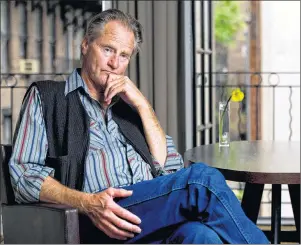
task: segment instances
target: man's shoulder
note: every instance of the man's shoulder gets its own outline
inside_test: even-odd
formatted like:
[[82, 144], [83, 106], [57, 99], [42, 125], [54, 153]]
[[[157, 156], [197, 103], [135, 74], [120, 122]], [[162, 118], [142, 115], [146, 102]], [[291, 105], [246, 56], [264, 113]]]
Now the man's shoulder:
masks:
[[27, 91], [30, 91], [35, 88], [37, 89], [39, 94], [43, 97], [48, 96], [46, 97], [51, 97], [59, 95], [64, 95], [65, 87], [66, 82], [64, 81], [43, 80], [42, 80], [40, 81], [36, 81], [32, 83], [31, 84], [28, 89]]
[[47, 97], [53, 95], [60, 94], [64, 94], [65, 86], [66, 81], [60, 81], [46, 80], [42, 80], [40, 81], [36, 81], [31, 83], [29, 87], [27, 89], [25, 94], [23, 98], [23, 103], [28, 97], [28, 96], [34, 92], [35, 93], [36, 93], [39, 98], [44, 97], [47, 93]]
[[42, 90], [40, 89], [48, 91], [55, 90], [63, 90], [64, 92], [66, 81], [61, 81], [47, 80], [43, 80], [41, 81], [37, 81], [32, 83], [31, 86], [35, 86], [36, 87], [40, 90]]
[[32, 83], [31, 84], [28, 88], [26, 93], [24, 97], [25, 98], [27, 94], [30, 94], [32, 90], [36, 90], [37, 93], [42, 103], [42, 105], [49, 105], [56, 101], [59, 103], [63, 103], [65, 99], [64, 93], [65, 89], [65, 86], [66, 82], [64, 81], [42, 80], [44, 81], [36, 81]]

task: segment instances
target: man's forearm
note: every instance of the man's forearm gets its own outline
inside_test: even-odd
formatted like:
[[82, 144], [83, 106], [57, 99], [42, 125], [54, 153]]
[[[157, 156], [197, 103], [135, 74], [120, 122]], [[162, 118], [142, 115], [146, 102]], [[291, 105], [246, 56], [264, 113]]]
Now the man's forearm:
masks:
[[164, 166], [164, 165], [167, 155], [166, 137], [164, 132], [150, 104], [146, 101], [143, 105], [138, 107], [137, 109], [142, 121], [147, 142], [151, 153], [154, 157], [160, 164], [160, 165]]
[[67, 205], [72, 207], [77, 208], [81, 211], [84, 211], [84, 204], [90, 194], [71, 189], [63, 185], [54, 179], [52, 177], [48, 176], [43, 183], [41, 188], [40, 197], [40, 201], [60, 204]]

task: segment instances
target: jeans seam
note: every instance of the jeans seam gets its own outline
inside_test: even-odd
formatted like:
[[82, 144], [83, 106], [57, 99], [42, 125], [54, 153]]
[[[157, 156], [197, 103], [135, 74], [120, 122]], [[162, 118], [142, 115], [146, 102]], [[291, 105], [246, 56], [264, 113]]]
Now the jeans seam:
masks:
[[170, 194], [171, 192], [183, 189], [185, 189], [186, 185], [186, 183], [184, 186], [180, 185], [175, 187], [171, 190], [163, 192], [162, 193], [151, 196], [148, 197], [142, 200], [138, 200], [134, 201], [131, 203], [127, 205], [125, 205], [122, 207], [127, 208], [131, 206], [145, 202], [150, 200], [164, 196]]
[[248, 235], [242, 230], [241, 229], [242, 225], [241, 224], [236, 218], [237, 217], [233, 216], [229, 209], [231, 209], [226, 203], [224, 199], [220, 196], [214, 188], [212, 188], [206, 184], [202, 182], [195, 181], [187, 183], [190, 185], [191, 184], [199, 184], [209, 189], [220, 201], [227, 211], [228, 213], [232, 218], [235, 222], [234, 222], [236, 225], [238, 229], [246, 241], [247, 243], [251, 243], [251, 242]]

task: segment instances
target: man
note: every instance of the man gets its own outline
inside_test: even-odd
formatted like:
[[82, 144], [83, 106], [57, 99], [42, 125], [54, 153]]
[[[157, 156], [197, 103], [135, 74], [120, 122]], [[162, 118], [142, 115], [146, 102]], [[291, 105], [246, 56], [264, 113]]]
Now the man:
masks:
[[88, 24], [85, 36], [81, 44], [82, 68], [76, 69], [64, 83], [46, 81], [32, 84], [25, 97], [15, 135], [13, 152], [10, 162], [10, 172], [17, 202], [47, 202], [64, 204], [77, 208], [83, 215], [83, 222], [88, 223], [85, 217], [89, 217], [95, 226], [82, 227], [82, 242], [127, 243], [259, 243], [268, 243], [262, 232], [244, 215], [239, 202], [226, 184], [222, 175], [216, 170], [200, 163], [184, 170], [182, 158], [177, 152], [171, 138], [165, 135], [148, 101], [129, 78], [124, 75], [131, 57], [137, 52], [142, 41], [141, 26], [137, 20], [117, 10], [107, 10], [93, 17]]

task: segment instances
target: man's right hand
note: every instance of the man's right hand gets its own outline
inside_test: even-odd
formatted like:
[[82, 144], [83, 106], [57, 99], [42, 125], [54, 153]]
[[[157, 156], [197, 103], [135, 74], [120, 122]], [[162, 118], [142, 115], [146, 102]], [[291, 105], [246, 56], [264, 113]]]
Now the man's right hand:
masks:
[[142, 222], [138, 217], [114, 202], [114, 198], [124, 198], [132, 195], [132, 192], [124, 189], [109, 188], [97, 194], [92, 194], [78, 191], [74, 189], [71, 189], [63, 185], [48, 175], [44, 181], [41, 188], [40, 197], [40, 201], [53, 203], [62, 204], [77, 208], [82, 212], [89, 216], [97, 228], [101, 230], [110, 237], [121, 240], [125, 240], [134, 236], [134, 233], [140, 233], [141, 229], [137, 226]]
[[88, 215], [96, 227], [101, 230], [107, 235], [112, 238], [123, 240], [134, 237], [134, 233], [140, 233], [141, 229], [137, 225], [141, 224], [141, 220], [137, 216], [125, 209], [118, 205], [114, 200], [114, 198], [127, 197], [132, 195], [132, 191], [130, 191], [123, 189], [117, 189], [111, 187], [101, 192], [96, 194], [89, 194], [88, 198], [83, 201], [81, 211]]

